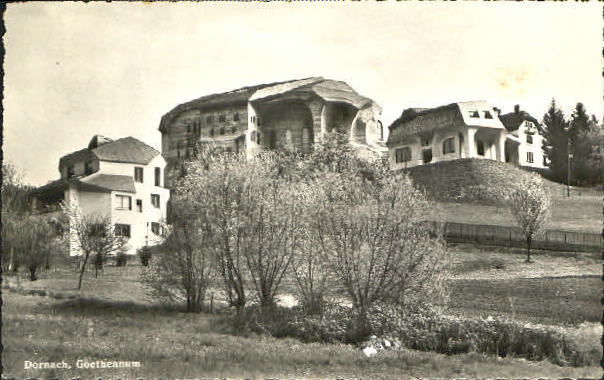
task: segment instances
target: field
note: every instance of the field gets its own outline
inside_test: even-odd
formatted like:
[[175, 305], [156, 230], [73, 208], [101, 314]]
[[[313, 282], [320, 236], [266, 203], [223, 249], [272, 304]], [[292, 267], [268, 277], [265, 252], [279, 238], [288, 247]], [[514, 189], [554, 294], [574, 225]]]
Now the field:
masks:
[[[602, 226], [602, 197], [594, 195], [571, 195], [570, 199], [562, 196], [552, 198], [551, 216], [547, 228], [557, 230], [596, 233], [601, 232]], [[474, 224], [499, 225], [508, 226], [513, 225], [513, 220], [510, 212], [507, 208], [481, 204], [469, 203], [463, 203], [440, 201], [438, 205], [438, 212], [444, 220], [451, 222]]]
[[[512, 222], [511, 214], [501, 201], [501, 190], [509, 189], [511, 185], [530, 175], [527, 171], [502, 162], [478, 159], [462, 159], [419, 166], [409, 169], [409, 173], [415, 183], [420, 189], [424, 189], [429, 197], [437, 202], [439, 206], [433, 216], [451, 222], [510, 226]], [[544, 185], [552, 199], [552, 214], [547, 228], [570, 231], [600, 233], [602, 226], [602, 188], [571, 188], [570, 197], [566, 197], [566, 186], [544, 179]]]
[[[500, 358], [476, 354], [446, 355], [408, 350], [386, 351], [367, 359], [353, 345], [305, 344], [293, 339], [278, 339], [250, 334], [243, 336], [234, 333], [224, 314], [190, 314], [165, 310], [148, 300], [138, 278], [141, 268], [134, 263], [125, 268], [109, 267], [95, 279], [93, 272], [87, 273], [80, 296], [75, 289], [77, 277], [72, 269], [42, 272], [40, 281], [19, 280], [22, 290], [42, 290], [52, 293], [53, 297], [24, 295], [3, 289], [3, 359], [5, 376], [24, 377], [109, 377], [113, 378], [160, 377], [313, 377], [409, 378], [414, 377], [597, 377], [602, 373], [598, 367], [560, 367], [547, 362], [531, 362], [518, 358]], [[523, 264], [524, 252], [520, 250], [454, 244], [450, 249], [453, 259], [451, 285], [451, 314], [507, 316], [520, 320], [540, 323], [573, 325], [596, 345], [601, 331], [599, 323], [601, 286], [597, 277], [599, 268], [597, 254], [535, 252], [534, 265]], [[23, 370], [24, 361], [66, 361], [74, 367], [77, 359], [141, 361], [143, 367], [126, 369]], [[16, 286], [16, 278], [8, 277], [10, 287]]]

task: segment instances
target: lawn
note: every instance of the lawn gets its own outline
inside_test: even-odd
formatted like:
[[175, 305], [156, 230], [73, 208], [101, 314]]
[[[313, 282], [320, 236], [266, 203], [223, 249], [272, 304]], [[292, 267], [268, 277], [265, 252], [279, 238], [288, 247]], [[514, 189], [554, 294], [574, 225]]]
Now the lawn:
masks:
[[525, 263], [526, 254], [524, 249], [500, 247], [478, 246], [467, 244], [451, 244], [449, 248], [452, 256], [452, 269], [453, 277], [450, 282], [451, 294], [450, 304], [451, 312], [456, 314], [488, 316], [504, 316], [524, 321], [548, 324], [571, 324], [576, 325], [586, 322], [600, 322], [602, 314], [600, 300], [602, 288], [601, 277], [601, 264], [597, 253], [582, 253], [534, 251], [532, 257], [534, 261], [531, 265]]
[[[27, 296], [3, 289], [3, 313], [4, 375], [22, 378], [29, 377], [138, 378], [244, 377], [315, 378], [355, 377], [376, 378], [449, 377], [599, 377], [602, 371], [597, 367], [582, 368], [560, 367], [547, 362], [530, 362], [520, 359], [468, 354], [448, 356], [434, 353], [407, 350], [385, 351], [368, 359], [357, 349], [349, 345], [305, 344], [293, 339], [277, 339], [250, 334], [236, 335], [225, 314], [189, 314], [166, 310], [152, 303], [139, 280], [141, 268], [134, 262], [125, 268], [107, 267], [95, 280], [93, 270], [86, 274], [81, 292], [76, 291], [77, 273], [70, 269], [53, 270], [41, 273], [38, 281], [19, 280], [20, 288], [27, 290], [43, 290], [63, 299], [41, 296]], [[452, 259], [450, 314], [507, 317], [522, 321], [553, 325], [572, 324], [577, 333], [596, 342], [601, 333], [599, 323], [601, 312], [598, 300], [601, 294], [600, 269], [597, 254], [535, 251], [533, 264], [524, 264], [524, 249], [452, 244], [449, 248]], [[141, 368], [90, 370], [79, 369], [59, 370], [24, 370], [23, 361], [64, 361], [74, 364], [78, 359], [101, 360], [133, 360], [142, 362]], [[6, 276], [4, 285], [16, 287], [16, 277]]]
[[[472, 354], [450, 356], [409, 350], [385, 351], [371, 358], [367, 358], [351, 345], [304, 344], [292, 339], [278, 339], [253, 335], [235, 337], [223, 315], [175, 313], [132, 303], [105, 302], [97, 300], [58, 300], [47, 297], [17, 295], [6, 291], [4, 295], [2, 336], [4, 347], [3, 360], [5, 377], [71, 378], [75, 377], [88, 378], [108, 377], [125, 379], [144, 378], [239, 377], [318, 378], [352, 377], [381, 378], [442, 377], [504, 377], [511, 378], [544, 376], [561, 377], [595, 377], [601, 375], [598, 367], [573, 368], [556, 366], [547, 362], [529, 362], [520, 359], [498, 358]], [[101, 360], [141, 361], [141, 368], [95, 370], [91, 369], [27, 370], [23, 368], [24, 361], [65, 361], [74, 367], [77, 359]]]
[[[573, 195], [569, 198], [556, 196], [552, 200], [552, 213], [547, 229], [596, 233], [602, 232], [602, 197], [594, 195]], [[513, 222], [511, 214], [507, 208], [481, 204], [448, 202], [440, 201], [438, 205], [438, 209], [434, 216], [440, 215], [444, 221], [462, 223], [511, 226]]]

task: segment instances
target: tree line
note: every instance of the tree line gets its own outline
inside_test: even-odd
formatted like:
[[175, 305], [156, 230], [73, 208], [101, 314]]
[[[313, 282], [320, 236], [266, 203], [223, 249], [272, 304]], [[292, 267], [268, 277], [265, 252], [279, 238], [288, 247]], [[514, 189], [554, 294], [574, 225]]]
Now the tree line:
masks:
[[[543, 118], [543, 125], [540, 131], [544, 138], [543, 150], [549, 162], [550, 174], [552, 179], [558, 182], [565, 183], [569, 180], [568, 175], [570, 171], [570, 184], [584, 186], [602, 183], [602, 161], [604, 157], [604, 137], [603, 128], [594, 114], [590, 116], [582, 103], [577, 103], [570, 117], [566, 116], [556, 103], [555, 99], [552, 99], [549, 109]], [[573, 157], [569, 160], [569, 153]], [[569, 171], [569, 161], [571, 165]]]

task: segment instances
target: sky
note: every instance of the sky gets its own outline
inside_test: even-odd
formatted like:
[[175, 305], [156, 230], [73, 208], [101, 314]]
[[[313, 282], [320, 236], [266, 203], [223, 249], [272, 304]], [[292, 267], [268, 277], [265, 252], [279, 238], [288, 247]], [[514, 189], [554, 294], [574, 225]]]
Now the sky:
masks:
[[602, 4], [567, 2], [305, 2], [118, 3], [46, 2], [7, 4], [5, 23], [3, 158], [22, 172], [26, 182], [37, 186], [58, 178], [59, 157], [85, 147], [94, 134], [115, 138], [133, 136], [160, 150], [161, 136], [158, 127], [161, 116], [179, 104], [198, 97], [250, 85], [314, 76], [345, 81], [361, 94], [383, 106], [382, 121], [387, 126], [407, 107], [432, 107], [459, 101], [485, 100], [509, 113], [516, 103], [541, 121], [553, 97], [568, 116], [578, 101], [602, 121], [603, 104], [602, 81]]

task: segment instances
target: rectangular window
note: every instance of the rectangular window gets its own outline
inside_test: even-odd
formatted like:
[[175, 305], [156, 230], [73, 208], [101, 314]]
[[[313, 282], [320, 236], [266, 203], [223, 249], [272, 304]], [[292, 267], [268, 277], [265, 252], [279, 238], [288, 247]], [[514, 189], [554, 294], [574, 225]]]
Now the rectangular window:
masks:
[[115, 224], [115, 235], [118, 236], [129, 238], [131, 237], [131, 234], [130, 225], [126, 224]]
[[412, 157], [411, 156], [411, 148], [409, 147], [405, 147], [403, 148], [399, 148], [395, 150], [395, 155], [396, 161], [397, 163], [406, 162], [410, 161]]
[[432, 149], [425, 149], [422, 151], [423, 157], [423, 163], [428, 163], [432, 161]]
[[252, 131], [250, 137], [251, 141], [255, 142], [256, 138], [256, 132], [254, 131]]
[[487, 119], [491, 119], [493, 118], [490, 112], [488, 111], [484, 111], [484, 118]]
[[131, 210], [131, 205], [132, 207], [131, 200], [132, 199], [130, 196], [120, 195], [116, 195], [116, 209], [119, 210]]
[[107, 236], [106, 231], [107, 233], [105, 224], [101, 223], [97, 223], [95, 224], [89, 225], [87, 231], [90, 236], [99, 237], [103, 237]]
[[443, 143], [443, 154], [455, 153], [455, 141], [454, 137], [450, 137], [452, 138], [447, 138]]
[[256, 117], [255, 116], [251, 116], [251, 122], [253, 125], [256, 121]]
[[527, 152], [527, 162], [529, 163], [533, 163], [534, 161], [533, 162], [534, 157], [533, 156], [533, 152]]
[[136, 201], [137, 211], [142, 213], [143, 211], [143, 206], [142, 201], [141, 199], [137, 199]]
[[549, 164], [546, 157], [543, 157], [543, 166], [547, 167], [548, 165], [549, 167]]
[[159, 235], [160, 233], [160, 224], [156, 222], [152, 222], [151, 224], [151, 228], [152, 232], [156, 235]]
[[160, 208], [160, 196], [157, 194], [151, 194], [151, 201], [152, 205], [156, 208]]
[[210, 115], [206, 117], [206, 124], [211, 124], [213, 121], [213, 116]]
[[468, 112], [470, 113], [470, 117], [475, 118], [479, 118], [480, 116], [478, 111], [476, 110]]
[[233, 116], [233, 121], [237, 121], [236, 122], [240, 120], [239, 114], [237, 113], [236, 112]]
[[161, 170], [159, 167], [155, 167], [155, 186], [161, 186]]
[[257, 117], [257, 118], [256, 122], [257, 126], [261, 126], [261, 121], [260, 117]]
[[528, 144], [532, 144], [533, 142], [533, 136], [529, 134], [527, 134], [526, 137], [526, 141]]
[[73, 165], [69, 165], [67, 168], [67, 178], [75, 176], [75, 166]]
[[92, 174], [93, 173], [92, 162], [93, 161], [87, 161], [85, 164], [85, 174], [88, 175]]
[[143, 182], [143, 168], [141, 167], [137, 167], [133, 168], [135, 169], [134, 173], [135, 181], [141, 183]]
[[222, 115], [219, 115], [218, 120], [220, 122], [225, 122], [226, 120], [226, 116], [224, 114], [220, 114]]

